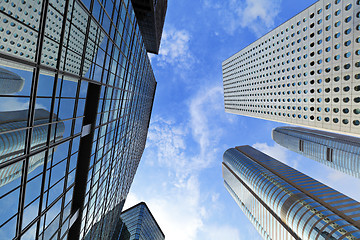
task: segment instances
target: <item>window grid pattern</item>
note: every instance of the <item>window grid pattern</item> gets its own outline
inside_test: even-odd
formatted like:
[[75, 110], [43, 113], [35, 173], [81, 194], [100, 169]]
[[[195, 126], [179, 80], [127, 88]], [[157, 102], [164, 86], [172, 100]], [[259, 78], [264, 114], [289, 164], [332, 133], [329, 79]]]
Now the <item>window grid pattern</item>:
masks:
[[[232, 170], [232, 175], [242, 180], [264, 203], [268, 207], [301, 239], [328, 239], [328, 237], [335, 239], [358, 239], [360, 236], [360, 220], [359, 216], [360, 204], [352, 199], [305, 175], [270, 157], [248, 146], [244, 146], [227, 150], [224, 155], [223, 169], [226, 168]], [[273, 232], [272, 224], [262, 226], [269, 235]], [[235, 190], [239, 180], [235, 179], [236, 180], [227, 182]], [[243, 201], [247, 201], [244, 197]], [[281, 239], [277, 237], [273, 239]]]
[[[296, 127], [279, 127], [272, 130], [272, 139], [282, 146], [300, 154], [343, 172], [351, 175], [360, 178], [360, 145], [357, 138], [348, 136], [321, 131]], [[299, 148], [299, 141], [302, 141], [302, 152]]]
[[320, 0], [308, 8], [223, 62], [222, 66], [223, 76], [225, 111], [232, 113], [288, 123], [360, 135], [360, 123], [359, 119], [360, 107], [360, 77], [359, 73], [360, 61], [360, 2], [353, 0]]
[[263, 238], [268, 240], [273, 239], [295, 239], [274, 217], [236, 178], [227, 168], [223, 167], [224, 184], [226, 188], [230, 194], [234, 199], [244, 213], [249, 219], [259, 233]]
[[[7, 239], [67, 239], [69, 231], [78, 217], [71, 213], [80, 142], [88, 133], [83, 125], [85, 105], [90, 102], [87, 93], [90, 85], [100, 86], [100, 95], [95, 122], [93, 126], [94, 136], [92, 144], [90, 164], [88, 171], [88, 183], [83, 213], [79, 218], [84, 220], [81, 230], [81, 238], [87, 234], [92, 238], [90, 230], [104, 215], [108, 216], [105, 223], [100, 225], [101, 231], [111, 233], [111, 228], [115, 226], [144, 149], [156, 85], [155, 79], [131, 4], [128, 0], [116, 1], [41, 0], [13, 1], [3, 0], [0, 9], [0, 78], [0, 105], [6, 112], [0, 120], [0, 204], [5, 207], [0, 211], [0, 233]], [[11, 103], [16, 103], [19, 108], [5, 105]], [[23, 118], [15, 122], [15, 116]], [[14, 81], [14, 85], [9, 85], [9, 81]]]
[[150, 211], [146, 204], [142, 202], [128, 209], [121, 214], [121, 218], [125, 225], [130, 235], [130, 240], [164, 240], [165, 237], [159, 226]]

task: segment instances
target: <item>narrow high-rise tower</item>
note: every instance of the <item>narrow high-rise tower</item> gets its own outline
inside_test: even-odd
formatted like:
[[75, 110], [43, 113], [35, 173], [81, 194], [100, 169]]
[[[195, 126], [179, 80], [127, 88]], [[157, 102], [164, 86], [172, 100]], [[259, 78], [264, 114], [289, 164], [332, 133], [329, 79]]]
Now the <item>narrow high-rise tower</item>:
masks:
[[291, 124], [349, 134], [360, 135], [360, 9], [360, 2], [353, 0], [320, 0], [311, 6], [224, 61], [222, 65], [224, 93], [224, 103], [226, 112]]
[[249, 146], [242, 146], [229, 149], [224, 153], [222, 168], [225, 186], [240, 207], [264, 239], [301, 239], [305, 240], [316, 239], [320, 240], [331, 239], [343, 239], [354, 240], [360, 238], [360, 203], [292, 168]]
[[298, 127], [279, 127], [272, 130], [272, 137], [275, 142], [284, 147], [295, 152], [322, 163], [328, 166], [353, 176], [360, 178], [360, 139], [354, 137], [332, 133], [324, 131], [309, 129]]

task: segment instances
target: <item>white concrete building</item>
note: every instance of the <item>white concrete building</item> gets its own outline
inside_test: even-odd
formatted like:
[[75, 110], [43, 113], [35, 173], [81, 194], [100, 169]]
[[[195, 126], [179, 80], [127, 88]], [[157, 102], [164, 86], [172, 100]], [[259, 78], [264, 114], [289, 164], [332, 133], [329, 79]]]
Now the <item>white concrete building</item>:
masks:
[[229, 58], [222, 63], [225, 111], [231, 113], [309, 127], [356, 135], [360, 135], [360, 0], [320, 0], [311, 6], [251, 44]]

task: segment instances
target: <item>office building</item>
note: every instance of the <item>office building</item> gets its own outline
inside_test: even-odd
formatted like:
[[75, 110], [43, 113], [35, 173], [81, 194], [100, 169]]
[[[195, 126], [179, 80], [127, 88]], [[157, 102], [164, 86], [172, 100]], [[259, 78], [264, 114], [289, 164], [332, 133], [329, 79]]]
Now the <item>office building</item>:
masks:
[[[121, 211], [144, 149], [156, 87], [156, 82], [131, 0], [79, 1], [33, 0], [3, 1], [0, 7], [0, 64], [3, 68], [24, 80], [24, 86], [0, 95], [0, 111], [14, 111], [27, 110], [21, 128], [0, 132], [6, 141], [5, 133], [12, 137], [23, 130], [24, 135], [21, 154], [0, 161], [0, 169], [16, 167], [19, 171], [18, 176], [8, 183], [0, 187], [0, 239], [82, 239], [86, 236], [93, 240], [91, 229], [95, 226], [100, 226], [99, 232], [110, 234], [116, 228]], [[37, 117], [39, 108], [46, 109], [50, 117], [44, 122], [39, 122]], [[32, 159], [43, 159], [43, 163], [32, 170]], [[53, 134], [60, 125], [63, 129], [62, 137]], [[38, 138], [46, 141], [37, 146], [33, 141]], [[105, 219], [106, 223], [99, 225], [101, 219]]]
[[146, 203], [142, 202], [128, 209], [121, 213], [121, 218], [123, 222], [126, 226], [126, 230], [130, 233], [130, 238], [125, 238], [123, 239], [136, 240], [140, 240], [138, 239], [147, 240], [164, 240], [165, 236], [160, 227], [153, 216], [146, 204]]
[[234, 148], [228, 149], [224, 154], [222, 167], [225, 187], [264, 239], [322, 239], [360, 239], [360, 203], [292, 168], [249, 146], [241, 146]]
[[[118, 205], [102, 217], [102, 219], [95, 224], [88, 233], [85, 237], [85, 240], [100, 239], [123, 240], [164, 240], [165, 236], [157, 223], [149, 209], [145, 203], [142, 202], [126, 210], [121, 213], [122, 206]], [[116, 223], [114, 228], [110, 229], [110, 231], [102, 232], [101, 230], [109, 221], [109, 216], [116, 216]]]
[[164, 23], [167, 7], [167, 0], [131, 0], [134, 8], [135, 14], [139, 24], [140, 31], [143, 37], [144, 44], [148, 52], [158, 54], [159, 50], [160, 44]]
[[[101, 220], [96, 223], [90, 230], [87, 234], [84, 239], [87, 240], [105, 239], [114, 240], [129, 240], [130, 238], [130, 233], [127, 229], [127, 227], [122, 220], [120, 216], [121, 215], [121, 211], [122, 205], [120, 204], [114, 208], [103, 216], [102, 216]], [[112, 220], [116, 222], [115, 227], [106, 232], [101, 231], [104, 226], [105, 225], [111, 220], [110, 217], [114, 217], [116, 218]]]
[[359, 178], [360, 178], [360, 139], [354, 137], [317, 130], [309, 129], [298, 127], [279, 127], [272, 130], [272, 137], [275, 142], [284, 147], [288, 148], [288, 149], [324, 164], [328, 166], [353, 176]]
[[[20, 111], [0, 112], [0, 163], [1, 163], [11, 160], [16, 157], [23, 155], [25, 150], [26, 127], [28, 114], [28, 110], [22, 110]], [[31, 144], [32, 150], [35, 150], [44, 147], [46, 142], [49, 129], [47, 123], [49, 122], [50, 116], [48, 111], [41, 109], [36, 109], [35, 114], [36, 118], [33, 123], [40, 126], [34, 129]], [[18, 162], [7, 167], [0, 169], [0, 187], [12, 181], [21, 176], [22, 170], [22, 162]], [[61, 140], [64, 132], [64, 124], [60, 122], [51, 126], [50, 135], [51, 142]], [[32, 172], [32, 171], [44, 163], [44, 154], [38, 154], [29, 158], [28, 169], [28, 173]], [[52, 153], [57, 148], [55, 148], [50, 152], [48, 157], [51, 157]], [[54, 115], [52, 120], [56, 121], [57, 119], [56, 115]]]
[[356, 135], [360, 135], [360, 73], [360, 34], [359, 20], [360, 2], [352, 0], [320, 0], [315, 3], [300, 13], [263, 36], [226, 60], [222, 64], [225, 112], [269, 120], [336, 132]]

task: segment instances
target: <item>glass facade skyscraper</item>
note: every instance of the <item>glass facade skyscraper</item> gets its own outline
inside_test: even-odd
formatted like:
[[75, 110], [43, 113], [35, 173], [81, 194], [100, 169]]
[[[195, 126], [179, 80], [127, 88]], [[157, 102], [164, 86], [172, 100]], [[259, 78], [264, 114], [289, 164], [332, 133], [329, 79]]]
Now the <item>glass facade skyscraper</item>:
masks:
[[158, 54], [163, 29], [165, 14], [166, 16], [167, 4], [167, 0], [132, 0], [133, 5], [135, 12], [136, 17], [138, 21], [140, 30], [142, 34], [145, 46], [148, 52]]
[[130, 238], [125, 237], [128, 234], [123, 234], [124, 237], [119, 239], [122, 240], [164, 240], [165, 236], [149, 209], [145, 203], [142, 202], [128, 209], [121, 213], [121, 218], [126, 227], [126, 231], [128, 231], [130, 235]]
[[[103, 216], [101, 220], [96, 223], [91, 229], [85, 237], [85, 240], [99, 239], [120, 240], [164, 240], [165, 236], [156, 221], [146, 204], [147, 203], [142, 202], [120, 213], [122, 206], [118, 205], [109, 212]], [[104, 224], [107, 224], [108, 218], [112, 215], [118, 216], [116, 225], [108, 232], [102, 232], [101, 230]]]
[[[1, 178], [15, 176], [0, 187], [0, 239], [82, 239], [86, 236], [92, 239], [96, 238], [91, 230], [95, 225], [100, 227], [99, 231], [109, 236], [116, 227], [124, 203], [144, 149], [156, 87], [156, 82], [131, 0], [96, 0], [92, 1], [82, 0], [15, 0], [1, 2], [0, 7], [0, 86], [8, 86], [9, 81], [18, 81], [12, 89], [0, 92], [1, 131], [0, 138], [6, 147], [0, 146], [2, 153], [0, 167]], [[103, 224], [97, 224], [103, 219]]]
[[360, 29], [359, 25], [360, 15], [360, 2], [353, 0], [320, 0], [227, 59], [222, 63], [225, 111], [231, 113], [258, 118], [349, 134], [360, 135], [360, 72]]
[[298, 127], [279, 127], [272, 130], [272, 139], [280, 145], [300, 154], [343, 172], [351, 175], [360, 179], [360, 139], [354, 137], [343, 135], [317, 130], [309, 129]]
[[243, 211], [264, 239], [316, 239], [320, 240], [331, 239], [348, 239], [354, 240], [360, 238], [360, 203], [317, 181], [249, 146], [242, 146], [229, 149], [224, 153], [222, 168], [225, 186]]

